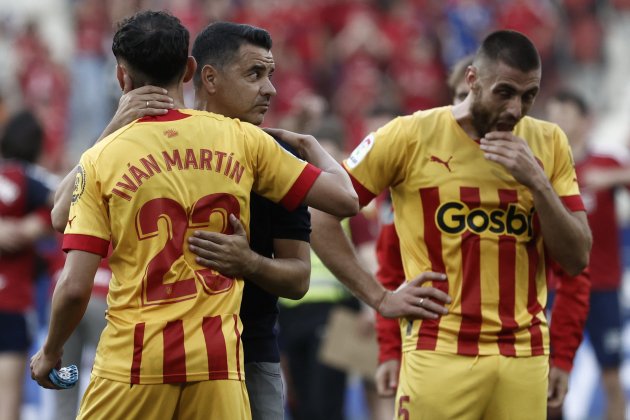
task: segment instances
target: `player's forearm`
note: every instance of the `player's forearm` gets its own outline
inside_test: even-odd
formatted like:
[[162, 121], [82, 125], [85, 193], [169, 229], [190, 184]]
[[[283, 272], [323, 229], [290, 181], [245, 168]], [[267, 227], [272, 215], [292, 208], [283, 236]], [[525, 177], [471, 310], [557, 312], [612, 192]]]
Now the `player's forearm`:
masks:
[[343, 231], [338, 218], [316, 210], [311, 210], [312, 222], [311, 246], [323, 262], [334, 275], [340, 281], [357, 297], [378, 311], [381, 302], [387, 292], [385, 288], [363, 267], [358, 258], [351, 243]]
[[63, 233], [67, 224], [69, 212], [71, 204], [72, 196], [76, 174], [76, 168], [73, 168], [63, 179], [57, 188], [54, 199], [54, 206], [51, 212], [52, 225], [56, 231]]
[[546, 183], [540, 187], [533, 190], [534, 204], [540, 223], [546, 249], [550, 255], [568, 274], [574, 276], [580, 273], [588, 263], [592, 240], [591, 234], [584, 212], [572, 212], [566, 208], [549, 183]]
[[249, 271], [244, 274], [246, 280], [251, 281], [264, 290], [269, 293], [277, 296], [292, 299], [300, 299], [306, 294], [309, 285], [310, 269], [310, 264], [306, 263], [298, 258], [267, 258], [256, 254], [256, 262], [249, 266]]
[[48, 333], [43, 349], [46, 354], [60, 356], [63, 350], [63, 346], [77, 326], [82, 318], [88, 304], [91, 292], [91, 288], [78, 289], [74, 287], [70, 287], [68, 281], [62, 278], [57, 285], [53, 295], [50, 322]]

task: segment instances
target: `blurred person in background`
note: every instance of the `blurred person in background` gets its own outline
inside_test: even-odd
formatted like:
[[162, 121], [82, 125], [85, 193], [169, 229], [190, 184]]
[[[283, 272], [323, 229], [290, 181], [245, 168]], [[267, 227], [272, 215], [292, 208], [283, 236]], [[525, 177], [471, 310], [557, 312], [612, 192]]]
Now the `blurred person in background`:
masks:
[[[601, 376], [607, 400], [606, 411], [606, 418], [612, 420], [621, 420], [625, 418], [626, 400], [620, 378], [620, 368], [622, 352], [622, 318], [620, 304], [620, 290], [623, 271], [620, 248], [620, 230], [615, 205], [616, 188], [625, 186], [620, 184], [610, 185], [604, 188], [594, 188], [588, 184], [588, 173], [592, 171], [622, 168], [622, 163], [614, 156], [595, 153], [590, 147], [589, 140], [591, 120], [588, 106], [584, 99], [574, 92], [567, 90], [557, 92], [551, 97], [546, 106], [548, 120], [557, 124], [566, 132], [571, 146], [577, 175], [593, 238], [593, 246], [590, 256], [589, 269], [591, 285], [590, 310], [586, 323], [586, 329], [601, 370]], [[626, 188], [630, 182], [625, 183]]]
[[2, 332], [0, 336], [0, 420], [18, 420], [20, 416], [23, 382], [29, 347], [32, 341], [35, 277], [35, 241], [50, 233], [50, 208], [53, 196], [50, 180], [43, 171], [35, 166], [41, 151], [43, 139], [43, 129], [34, 115], [27, 111], [22, 111], [9, 118], [0, 140], [0, 326]]
[[[404, 269], [409, 282], [419, 282], [418, 274], [429, 272], [443, 275], [432, 279], [432, 286], [453, 297], [448, 312], [442, 304], [451, 302], [434, 296], [417, 299], [414, 303], [426, 312], [420, 321], [401, 320], [401, 333], [404, 337], [402, 361], [395, 413], [413, 418], [545, 418], [548, 389], [548, 335], [544, 310], [547, 289], [544, 260], [548, 255], [574, 276], [586, 266], [591, 239], [565, 135], [557, 126], [527, 116], [540, 88], [541, 66], [539, 53], [528, 38], [515, 31], [493, 31], [483, 42], [464, 78], [472, 91], [461, 104], [432, 109], [396, 119], [367, 136], [344, 163], [352, 178], [363, 206], [389, 186], [392, 195]], [[351, 246], [345, 240], [337, 219], [313, 210], [312, 247], [338, 278], [357, 282], [370, 275], [354, 257]]]

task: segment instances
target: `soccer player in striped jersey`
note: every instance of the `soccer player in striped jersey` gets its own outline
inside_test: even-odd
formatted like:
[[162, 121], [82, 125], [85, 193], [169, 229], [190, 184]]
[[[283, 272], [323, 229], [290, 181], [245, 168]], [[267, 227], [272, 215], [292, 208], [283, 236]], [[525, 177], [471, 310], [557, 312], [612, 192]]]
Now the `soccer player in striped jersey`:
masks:
[[[572, 368], [575, 355], [581, 342], [589, 308], [590, 277], [585, 273], [575, 277], [569, 277], [563, 273], [555, 275], [557, 264], [550, 269], [554, 275], [550, 276], [550, 286], [556, 290], [556, 299], [547, 305], [553, 321], [550, 325], [550, 339], [551, 343], [548, 406], [552, 412], [561, 407], [568, 390], [569, 375]], [[400, 252], [399, 239], [393, 223], [394, 216], [391, 200], [388, 196], [379, 202], [380, 233], [377, 242], [377, 252], [378, 270], [376, 274], [377, 279], [388, 289], [395, 290], [404, 282], [405, 277]], [[392, 397], [392, 402], [397, 388], [400, 366], [402, 339], [397, 319], [386, 318], [376, 313], [376, 327], [379, 346], [379, 365], [375, 378], [377, 390], [383, 398]], [[465, 71], [471, 65], [474, 57], [470, 56], [462, 59], [454, 66], [447, 83], [452, 94], [453, 105], [464, 101], [470, 90], [465, 80]], [[577, 133], [567, 131], [570, 140]]]
[[129, 77], [135, 87], [151, 84], [168, 90], [174, 101], [174, 108], [159, 116], [142, 118], [114, 132], [83, 154], [77, 174], [63, 247], [68, 252], [65, 267], [54, 293], [48, 335], [42, 348], [31, 360], [31, 375], [42, 387], [55, 388], [47, 377], [50, 370], [60, 364], [63, 345], [81, 318], [87, 304], [96, 271], [111, 242], [113, 249], [109, 262], [113, 273], [108, 296], [107, 325], [100, 339], [90, 383], [81, 404], [79, 418], [240, 418], [251, 418], [243, 371], [242, 326], [238, 313], [244, 281], [200, 266], [186, 246], [189, 237], [199, 230], [231, 233], [236, 220], [248, 227], [250, 191], [254, 191], [291, 209], [302, 203], [339, 215], [353, 215], [357, 210], [356, 196], [346, 172], [310, 136], [284, 135], [310, 164], [284, 151], [270, 136], [252, 125], [207, 112], [183, 109], [183, 84], [193, 76], [196, 61], [188, 55], [189, 33], [176, 18], [164, 12], [139, 12], [119, 25], [112, 47], [117, 60], [117, 76], [122, 88], [124, 78]]
[[[395, 119], [367, 137], [345, 162], [363, 206], [387, 187], [391, 192], [406, 279], [417, 282], [417, 276], [428, 271], [443, 273], [446, 280], [431, 284], [452, 297], [447, 314], [440, 316], [440, 305], [428, 298], [417, 299], [415, 304], [428, 310], [423, 320], [400, 319], [403, 348], [400, 382], [396, 399], [396, 417], [408, 419], [543, 419], [546, 415], [549, 339], [544, 309], [546, 302], [546, 258], [554, 258], [566, 272], [576, 275], [587, 265], [591, 237], [579, 192], [568, 141], [558, 126], [526, 116], [540, 89], [541, 68], [539, 54], [529, 39], [514, 31], [496, 31], [484, 40], [464, 78], [472, 93], [459, 105], [431, 109]], [[337, 219], [314, 210], [312, 246], [339, 279], [360, 285], [369, 275], [352, 256], [352, 250], [343, 237]]]

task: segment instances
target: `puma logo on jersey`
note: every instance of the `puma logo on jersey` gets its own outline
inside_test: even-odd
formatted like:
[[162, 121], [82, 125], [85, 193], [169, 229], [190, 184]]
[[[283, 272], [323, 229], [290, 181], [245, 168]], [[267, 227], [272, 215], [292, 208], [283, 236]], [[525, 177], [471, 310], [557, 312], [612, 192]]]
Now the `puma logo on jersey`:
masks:
[[76, 217], [76, 214], [72, 219], [68, 219], [68, 226], [71, 227], [72, 227], [72, 223]]
[[168, 129], [164, 131], [163, 134], [169, 138], [172, 138], [178, 135], [178, 133], [176, 130], [172, 129]]
[[453, 156], [451, 156], [445, 161], [440, 158], [433, 155], [431, 156], [430, 157], [430, 162], [435, 162], [444, 166], [450, 172], [452, 172], [450, 166], [450, 162]]

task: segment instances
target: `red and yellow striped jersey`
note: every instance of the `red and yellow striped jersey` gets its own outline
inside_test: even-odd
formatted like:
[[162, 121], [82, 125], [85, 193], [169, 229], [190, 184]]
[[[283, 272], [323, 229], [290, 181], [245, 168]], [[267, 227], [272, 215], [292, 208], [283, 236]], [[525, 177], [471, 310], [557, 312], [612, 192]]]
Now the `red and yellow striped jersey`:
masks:
[[141, 384], [187, 382], [212, 379], [243, 379], [243, 353], [240, 338], [242, 327], [238, 314], [243, 288], [243, 280], [229, 278], [197, 264], [186, 243], [195, 230], [233, 233], [227, 216], [234, 213], [248, 230], [250, 191], [254, 191], [289, 208], [299, 204], [319, 174], [319, 170], [285, 151], [268, 135], [253, 125], [201, 111], [180, 110], [170, 112], [164, 116], [140, 119], [120, 129], [83, 154], [77, 174], [68, 223], [64, 238], [64, 250], [82, 250], [106, 256], [110, 239], [114, 249], [109, 260], [112, 274], [108, 296], [107, 325], [99, 341], [93, 374], [112, 380]]
[[[512, 356], [540, 355], [548, 352], [548, 333], [544, 310], [546, 298], [545, 254], [531, 193], [528, 188], [519, 183], [499, 164], [486, 160], [477, 142], [471, 139], [456, 121], [449, 106], [420, 112], [396, 119], [365, 138], [344, 163], [354, 182], [362, 205], [386, 188], [390, 187], [395, 213], [395, 226], [400, 238], [402, 256], [406, 278], [410, 279], [426, 271], [446, 272], [447, 282], [435, 282], [433, 286], [445, 291], [453, 298], [448, 314], [437, 320], [416, 321], [411, 325], [402, 319], [403, 351], [423, 349], [466, 355], [502, 354]], [[571, 211], [583, 210], [569, 146], [565, 134], [555, 125], [525, 116], [516, 127], [513, 134], [526, 140], [557, 194]]]

